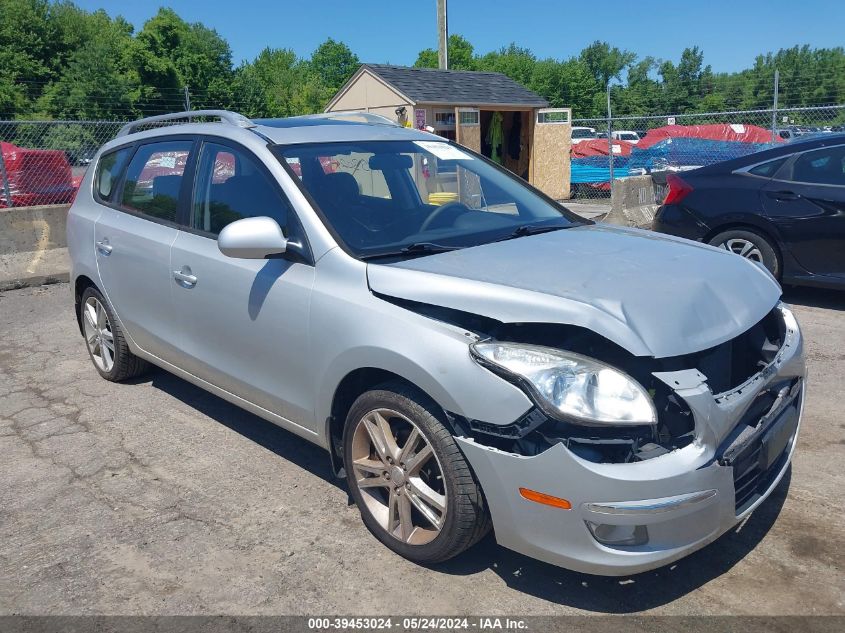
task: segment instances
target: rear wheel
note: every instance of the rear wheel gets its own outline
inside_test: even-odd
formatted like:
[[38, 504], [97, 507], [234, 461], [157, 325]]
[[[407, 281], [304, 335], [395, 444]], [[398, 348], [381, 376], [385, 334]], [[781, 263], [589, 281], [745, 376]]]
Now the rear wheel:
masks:
[[489, 531], [490, 523], [480, 486], [450, 433], [437, 417], [435, 407], [419, 394], [397, 382], [366, 393], [356, 400], [348, 413], [344, 437], [345, 464], [350, 493], [358, 506], [366, 527], [384, 544], [404, 557], [422, 564], [436, 563], [457, 555], [475, 543]]
[[140, 375], [148, 368], [148, 364], [130, 352], [122, 331], [109, 305], [100, 292], [93, 287], [89, 287], [83, 293], [80, 304], [80, 317], [89, 355], [98, 373], [104, 378], [111, 381], [119, 381]]
[[713, 237], [709, 242], [710, 244], [739, 255], [745, 258], [765, 266], [776, 278], [780, 278], [780, 268], [778, 256], [774, 245], [765, 237], [754, 231], [747, 229], [737, 229], [722, 232]]

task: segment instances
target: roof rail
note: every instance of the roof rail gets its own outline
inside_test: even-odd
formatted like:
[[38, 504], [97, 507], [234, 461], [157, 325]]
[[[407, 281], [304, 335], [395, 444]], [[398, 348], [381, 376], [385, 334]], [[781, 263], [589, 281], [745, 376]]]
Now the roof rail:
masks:
[[380, 125], [386, 125], [402, 127], [399, 123], [385, 116], [363, 111], [346, 111], [342, 112], [328, 112], [310, 115], [304, 115], [308, 118], [338, 120]]
[[248, 118], [238, 113], [225, 110], [194, 110], [181, 112], [147, 117], [129, 123], [123, 126], [118, 133], [117, 137], [124, 136], [135, 132], [137, 128], [152, 123], [185, 119], [189, 122], [194, 117], [216, 117], [222, 122], [242, 128], [248, 128], [255, 127], [255, 124]]

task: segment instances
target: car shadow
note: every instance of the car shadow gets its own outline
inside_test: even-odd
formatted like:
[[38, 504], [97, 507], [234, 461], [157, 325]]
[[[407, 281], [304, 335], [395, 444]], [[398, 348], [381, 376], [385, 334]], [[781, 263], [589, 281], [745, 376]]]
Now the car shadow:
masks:
[[840, 310], [845, 310], [845, 291], [812, 287], [784, 286], [783, 291], [783, 299], [786, 303], [812, 307]]
[[156, 368], [145, 376], [128, 383], [147, 384], [168, 394], [249, 440], [304, 469], [326, 481], [345, 489], [345, 481], [335, 477], [331, 469], [329, 457], [324, 449], [284, 429], [192, 384], [164, 370]]
[[[510, 588], [551, 602], [598, 613], [635, 613], [670, 603], [725, 573], [752, 551], [769, 531], [779, 514], [786, 498], [791, 478], [791, 467], [770, 496], [750, 517], [705, 548], [669, 566], [627, 577], [614, 578], [577, 573], [532, 559], [499, 546], [492, 533], [468, 551], [455, 558], [429, 568], [439, 573], [450, 575], [470, 575], [489, 569], [499, 576]], [[348, 493], [345, 481], [334, 476], [325, 450], [166, 371], [157, 369], [143, 378], [128, 382], [148, 384], [174, 397], [242, 436]]]

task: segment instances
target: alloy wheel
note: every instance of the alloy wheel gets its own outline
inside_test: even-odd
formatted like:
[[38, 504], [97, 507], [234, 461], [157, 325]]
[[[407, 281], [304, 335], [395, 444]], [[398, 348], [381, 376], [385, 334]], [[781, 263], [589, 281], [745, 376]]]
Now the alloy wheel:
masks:
[[421, 545], [431, 542], [443, 528], [447, 512], [447, 494], [441, 466], [431, 445], [420, 430], [409, 418], [391, 409], [380, 408], [368, 412], [357, 422], [352, 441], [352, 470], [357, 487], [368, 510], [387, 533], [406, 544]]
[[732, 238], [721, 243], [719, 247], [756, 262], [760, 263], [764, 263], [762, 254], [759, 248], [752, 242], [744, 239], [736, 238]]
[[88, 348], [95, 363], [100, 370], [106, 373], [110, 372], [114, 365], [115, 350], [114, 337], [108, 315], [105, 308], [97, 298], [90, 296], [83, 305], [83, 322], [84, 334]]

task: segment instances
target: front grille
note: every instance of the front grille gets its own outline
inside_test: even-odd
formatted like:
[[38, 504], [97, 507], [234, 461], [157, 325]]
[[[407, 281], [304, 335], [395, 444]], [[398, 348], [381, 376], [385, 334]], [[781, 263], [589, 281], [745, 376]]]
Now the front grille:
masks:
[[759, 458], [763, 443], [757, 442], [755, 447], [750, 453], [747, 460], [744, 459], [745, 471], [734, 465], [735, 513], [739, 514], [756, 501], [765, 493], [783, 467], [788, 457], [788, 447], [784, 448], [773, 464], [764, 470], [759, 465]]
[[720, 464], [733, 468], [736, 514], [743, 512], [766, 492], [785, 465], [797, 426], [801, 383], [796, 379], [789, 387], [775, 387], [780, 393], [767, 412], [753, 420], [744, 419], [718, 452]]

